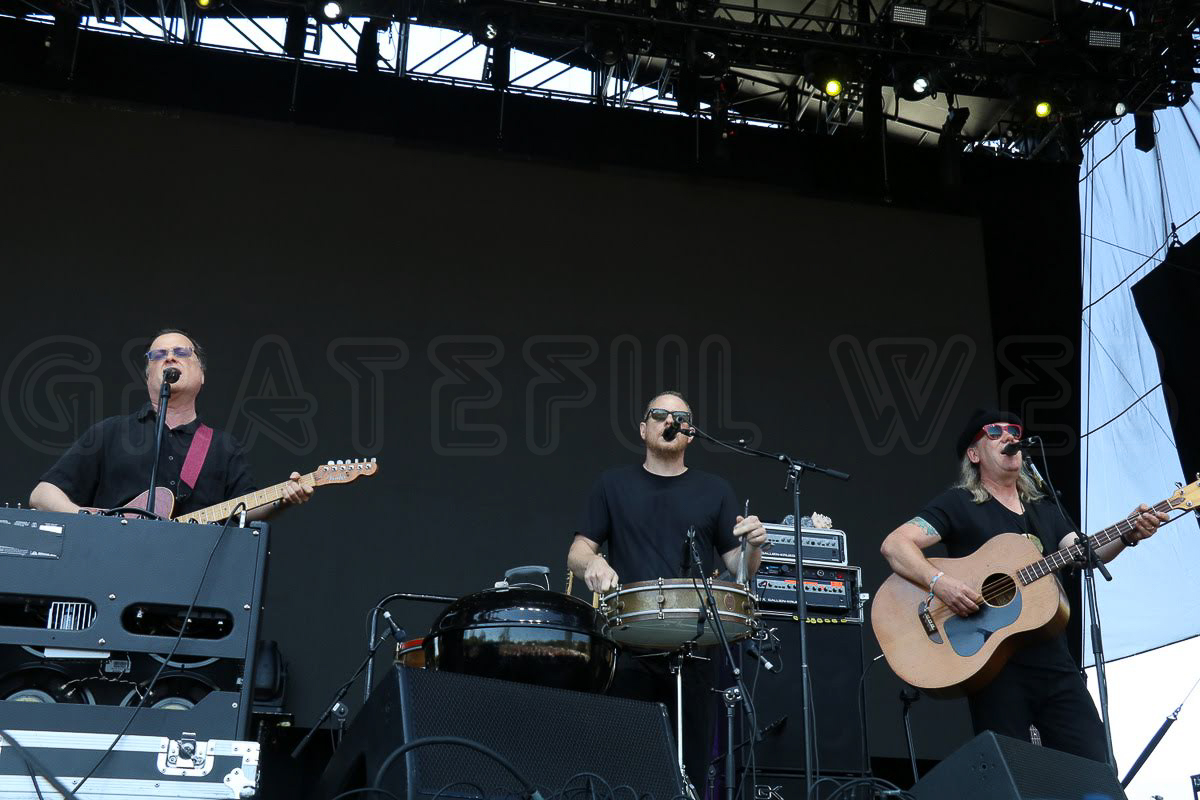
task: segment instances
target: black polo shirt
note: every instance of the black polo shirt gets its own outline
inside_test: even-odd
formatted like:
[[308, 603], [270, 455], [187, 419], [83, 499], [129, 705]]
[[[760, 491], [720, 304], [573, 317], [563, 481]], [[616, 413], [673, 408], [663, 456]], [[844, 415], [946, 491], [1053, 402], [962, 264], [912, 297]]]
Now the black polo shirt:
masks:
[[[77, 505], [112, 509], [123, 505], [148, 489], [157, 415], [147, 402], [138, 412], [125, 416], [110, 417], [91, 427], [41, 479], [58, 487]], [[170, 489], [176, 496], [174, 516], [199, 510], [256, 490], [243, 449], [231, 435], [215, 429], [206, 458], [193, 490], [180, 480], [184, 460], [201, 421], [197, 419], [173, 429], [164, 427], [162, 449], [156, 480], [158, 485]]]

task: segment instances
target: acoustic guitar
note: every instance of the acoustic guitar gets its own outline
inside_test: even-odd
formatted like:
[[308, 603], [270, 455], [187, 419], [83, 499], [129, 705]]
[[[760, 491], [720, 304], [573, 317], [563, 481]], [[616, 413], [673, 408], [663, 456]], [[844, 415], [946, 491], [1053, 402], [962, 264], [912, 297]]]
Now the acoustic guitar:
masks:
[[[929, 590], [893, 573], [883, 584], [873, 602], [871, 617], [873, 630], [891, 668], [899, 678], [933, 696], [952, 697], [976, 691], [992, 680], [1013, 653], [1028, 642], [1055, 637], [1065, 628], [1070, 610], [1055, 571], [1082, 561], [1084, 549], [1078, 542], [1043, 558], [1031, 540], [1018, 533], [1004, 533], [993, 537], [971, 555], [963, 558], [931, 558], [932, 564], [976, 589], [984, 598], [979, 611], [962, 618], [936, 598], [929, 604]], [[1195, 510], [1200, 502], [1200, 475], [1197, 481], [1175, 491], [1169, 498], [1153, 506], [1153, 511]], [[1134, 529], [1132, 516], [1089, 537], [1091, 548], [1102, 548]]]
[[[288, 480], [227, 501], [174, 518], [176, 522], [221, 523], [243, 503], [247, 512], [273, 503], [282, 499], [284, 490], [292, 481]], [[350, 483], [358, 478], [374, 475], [378, 468], [376, 459], [330, 461], [298, 479], [301, 485], [314, 487], [328, 485]], [[174, 507], [175, 497], [171, 490], [160, 486], [155, 489], [154, 513], [163, 517], [171, 517]], [[149, 489], [122, 507], [148, 509]], [[86, 509], [93, 512], [98, 509]]]

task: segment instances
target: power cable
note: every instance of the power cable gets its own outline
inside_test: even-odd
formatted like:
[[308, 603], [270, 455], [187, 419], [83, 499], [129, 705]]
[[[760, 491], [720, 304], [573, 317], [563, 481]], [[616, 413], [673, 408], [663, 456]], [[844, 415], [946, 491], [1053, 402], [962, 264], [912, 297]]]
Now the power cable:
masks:
[[[6, 741], [20, 755], [31, 772], [43, 776], [60, 795], [67, 800], [77, 800], [75, 793], [63, 785], [34, 755], [11, 735], [8, 731], [0, 729], [0, 738]], [[34, 776], [34, 785], [39, 797], [41, 797], [41, 791]]]

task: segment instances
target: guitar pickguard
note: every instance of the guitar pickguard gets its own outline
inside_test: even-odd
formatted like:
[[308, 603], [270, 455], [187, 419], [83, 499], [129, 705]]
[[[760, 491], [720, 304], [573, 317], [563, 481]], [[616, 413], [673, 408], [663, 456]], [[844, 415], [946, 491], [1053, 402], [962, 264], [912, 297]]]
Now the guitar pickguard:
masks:
[[1014, 623], [1021, 614], [1022, 604], [1019, 590], [1010, 602], [1000, 607], [985, 605], [977, 612], [965, 618], [955, 615], [946, 620], [944, 628], [947, 637], [956, 654], [963, 657], [970, 657], [979, 652], [992, 634]]

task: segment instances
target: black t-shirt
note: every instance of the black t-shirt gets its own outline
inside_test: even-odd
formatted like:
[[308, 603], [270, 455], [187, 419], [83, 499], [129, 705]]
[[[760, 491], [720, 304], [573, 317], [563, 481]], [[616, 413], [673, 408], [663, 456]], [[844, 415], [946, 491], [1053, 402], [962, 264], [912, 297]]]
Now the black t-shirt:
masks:
[[[41, 479], [58, 487], [76, 504], [102, 508], [119, 507], [147, 490], [153, 458], [156, 414], [148, 402], [135, 414], [107, 418], [91, 427]], [[199, 419], [173, 429], [165, 426], [156, 483], [173, 491], [177, 497], [173, 516], [192, 512], [256, 490], [244, 452], [236, 440], [227, 433], [215, 430], [195, 487], [191, 490], [180, 478], [183, 464], [195, 433], [201, 423]]]
[[[960, 558], [972, 554], [988, 540], [999, 533], [1019, 533], [1033, 539], [1045, 556], [1059, 549], [1059, 542], [1073, 530], [1049, 502], [1025, 503], [1026, 514], [1016, 514], [992, 497], [978, 505], [966, 489], [952, 488], [932, 499], [919, 515], [939, 533], [951, 558]], [[1063, 671], [1077, 671], [1078, 666], [1069, 653], [1065, 635], [1059, 635], [1053, 639], [1033, 644], [1017, 651], [1009, 662]]]
[[732, 532], [736, 522], [737, 504], [732, 486], [722, 478], [693, 469], [672, 477], [654, 475], [639, 464], [606, 470], [594, 486], [578, 533], [602, 545], [607, 544], [610, 564], [623, 584], [662, 578], [686, 577], [690, 572], [691, 559], [686, 550], [688, 528], [695, 526], [697, 545], [707, 576], [713, 571], [714, 552], [723, 554], [739, 545]]

